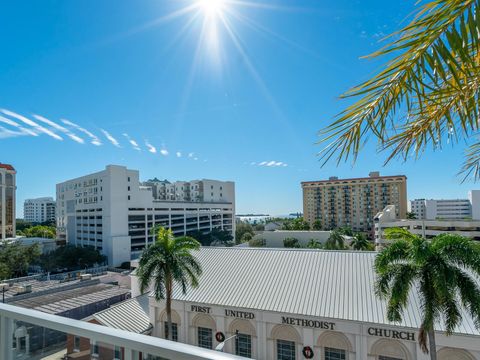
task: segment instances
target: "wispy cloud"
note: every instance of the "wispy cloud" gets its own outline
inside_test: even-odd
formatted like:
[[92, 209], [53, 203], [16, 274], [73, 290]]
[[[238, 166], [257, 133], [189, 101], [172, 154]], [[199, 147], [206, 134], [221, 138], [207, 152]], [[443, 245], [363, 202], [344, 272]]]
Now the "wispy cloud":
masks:
[[164, 156], [168, 156], [169, 153], [167, 149], [164, 148], [160, 150], [160, 153]]
[[194, 157], [194, 153], [193, 152], [189, 152], [191, 153], [188, 153], [188, 158], [193, 158]]
[[21, 131], [14, 131], [10, 129], [8, 129], [2, 126], [0, 126], [0, 139], [3, 139], [16, 137], [23, 136], [27, 135], [27, 134]]
[[253, 166], [268, 167], [286, 167], [289, 165], [286, 163], [278, 161], [273, 161], [273, 160], [271, 161], [263, 161], [259, 163], [253, 162], [252, 162], [249, 164]]
[[142, 151], [141, 150], [137, 142], [130, 137], [127, 133], [123, 133], [123, 137], [124, 135], [132, 146], [133, 149], [138, 151]]
[[120, 145], [116, 138], [115, 138], [107, 131], [103, 129], [100, 129], [100, 130], [104, 135], [114, 146], [119, 147], [120, 147]]
[[147, 141], [149, 140], [145, 140], [145, 144], [148, 149], [148, 151], [155, 154], [156, 152], [157, 154], [157, 149], [152, 145]]
[[0, 122], [14, 127], [21, 131], [18, 132], [14, 131], [12, 131], [3, 127], [3, 129], [7, 130], [7, 133], [12, 134], [19, 134], [15, 136], [28, 135], [33, 136], [37, 136], [39, 135], [35, 132], [22, 126], [14, 121], [10, 119], [0, 116]]
[[176, 152], [176, 157], [179, 158], [183, 157], [182, 156], [182, 153], [179, 151]]
[[71, 132], [71, 131], [64, 127], [44, 117], [39, 115], [33, 114], [33, 117], [37, 120], [46, 124], [59, 131], [60, 131], [69, 137], [74, 141], [81, 144], [84, 144], [84, 140]]
[[44, 133], [49, 136], [57, 140], [63, 141], [62, 137], [56, 134], [50, 130], [29, 119], [26, 117], [9, 110], [5, 109], [0, 109], [1, 112], [6, 115], [17, 119], [30, 126], [39, 132]]
[[65, 119], [60, 120], [65, 124], [70, 126], [85, 134], [91, 138], [91, 143], [94, 145], [98, 146], [102, 145], [102, 143], [98, 137], [86, 129], [82, 127], [77, 124]]

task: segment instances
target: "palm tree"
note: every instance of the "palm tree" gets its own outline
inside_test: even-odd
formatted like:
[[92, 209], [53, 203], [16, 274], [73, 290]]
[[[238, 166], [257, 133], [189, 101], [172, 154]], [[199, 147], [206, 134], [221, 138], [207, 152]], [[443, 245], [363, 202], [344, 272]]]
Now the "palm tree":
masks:
[[356, 234], [355, 234], [350, 244], [350, 245], [354, 250], [365, 251], [369, 250], [373, 250], [373, 244], [367, 238], [363, 233], [358, 233]]
[[385, 59], [386, 64], [378, 74], [344, 94], [345, 98], [354, 97], [355, 101], [337, 116], [332, 124], [320, 132], [320, 143], [328, 144], [320, 153], [323, 163], [334, 157], [339, 161], [355, 160], [366, 139], [372, 137], [377, 139], [380, 150], [388, 150], [387, 162], [394, 158], [420, 157], [426, 148], [438, 150], [447, 143], [469, 143], [462, 171], [465, 176], [473, 175], [475, 179], [480, 178], [480, 140], [473, 140], [480, 127], [478, 120], [480, 112], [479, 90], [480, 86], [480, 24], [479, 20], [480, 2], [476, 0], [435, 0], [421, 5], [411, 22], [397, 32], [387, 37], [389, 43], [369, 57]]
[[472, 317], [477, 328], [480, 328], [480, 289], [478, 281], [480, 274], [480, 247], [471, 240], [462, 236], [451, 234], [441, 234], [430, 241], [411, 234], [406, 230], [397, 228], [386, 231], [386, 238], [395, 240], [378, 254], [375, 260], [375, 267], [377, 278], [375, 286], [377, 296], [387, 301], [387, 317], [389, 321], [400, 322], [411, 291], [416, 288], [420, 297], [422, 321], [420, 327], [418, 341], [421, 348], [424, 353], [430, 352], [430, 359], [436, 360], [436, 351], [434, 325], [443, 319], [447, 335], [451, 334], [461, 321], [462, 317], [459, 306], [463, 306]]
[[200, 248], [200, 243], [190, 237], [181, 237], [175, 238], [171, 230], [160, 227], [154, 229], [156, 237], [155, 243], [145, 249], [140, 259], [137, 274], [140, 284], [140, 291], [143, 293], [152, 286], [154, 295], [157, 302], [164, 298], [166, 302], [167, 326], [166, 338], [171, 340], [172, 332], [171, 304], [174, 281], [180, 285], [185, 295], [188, 286], [198, 287], [198, 277], [202, 274], [201, 266], [191, 252]]
[[340, 250], [345, 249], [344, 236], [340, 230], [336, 229], [330, 232], [330, 235], [327, 241], [325, 242], [324, 249], [329, 250]]

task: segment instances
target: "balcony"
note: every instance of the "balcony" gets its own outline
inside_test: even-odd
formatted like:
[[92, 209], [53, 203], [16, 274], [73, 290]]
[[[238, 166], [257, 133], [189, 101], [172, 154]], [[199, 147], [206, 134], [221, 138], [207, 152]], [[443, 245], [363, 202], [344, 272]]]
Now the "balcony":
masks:
[[[121, 352], [123, 360], [134, 360], [143, 359], [160, 360], [173, 359], [177, 360], [190, 359], [197, 360], [216, 359], [221, 360], [245, 358], [201, 348], [185, 344], [111, 328], [86, 322], [53, 315], [33, 310], [0, 303], [0, 359], [5, 360], [27, 359], [46, 360], [81, 359], [95, 359], [99, 353], [102, 359], [113, 360]], [[81, 346], [87, 348], [82, 351]]]

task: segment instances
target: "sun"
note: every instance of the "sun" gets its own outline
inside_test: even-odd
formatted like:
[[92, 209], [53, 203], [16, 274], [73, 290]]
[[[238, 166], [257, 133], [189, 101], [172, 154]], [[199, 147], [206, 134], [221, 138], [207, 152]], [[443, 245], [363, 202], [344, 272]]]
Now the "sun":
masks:
[[205, 16], [211, 18], [220, 17], [225, 9], [226, 4], [226, 0], [198, 0], [198, 5], [202, 10], [203, 11]]

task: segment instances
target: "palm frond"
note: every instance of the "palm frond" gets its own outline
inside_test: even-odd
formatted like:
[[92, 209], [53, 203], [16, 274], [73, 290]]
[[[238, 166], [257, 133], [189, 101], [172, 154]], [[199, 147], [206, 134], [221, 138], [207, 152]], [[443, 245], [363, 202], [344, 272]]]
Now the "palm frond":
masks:
[[386, 162], [396, 157], [406, 159], [411, 156], [418, 157], [429, 147], [439, 150], [445, 142], [454, 143], [470, 137], [479, 128], [480, 55], [479, 51], [480, 15], [480, 0], [436, 0], [422, 6], [411, 23], [390, 37], [391, 42], [369, 57], [383, 57], [396, 54], [375, 77], [348, 91], [343, 97], [359, 99], [338, 115], [332, 124], [320, 132], [320, 144], [327, 144], [319, 154], [323, 165], [333, 157], [337, 157], [337, 162], [346, 161], [351, 158], [355, 161], [363, 144], [370, 135], [377, 139], [381, 151], [389, 151]]

